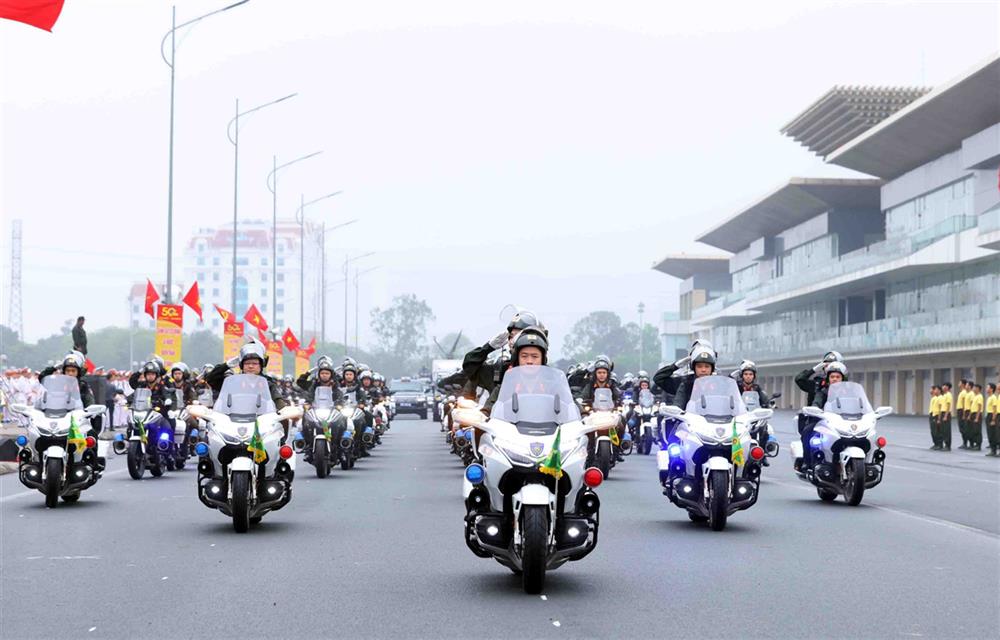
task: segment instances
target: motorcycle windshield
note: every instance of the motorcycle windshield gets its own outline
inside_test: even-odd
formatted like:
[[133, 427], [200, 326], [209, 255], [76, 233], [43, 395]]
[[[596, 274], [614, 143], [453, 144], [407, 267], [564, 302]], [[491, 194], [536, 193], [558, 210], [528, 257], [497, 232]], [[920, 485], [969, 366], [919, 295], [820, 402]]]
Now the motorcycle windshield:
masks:
[[759, 394], [753, 391], [742, 392], [742, 399], [748, 411], [752, 411], [755, 409], [760, 407]]
[[506, 372], [496, 401], [491, 412], [491, 418], [501, 420], [515, 425], [520, 433], [527, 435], [552, 435], [559, 425], [580, 420], [580, 414], [571, 393], [564, 373], [557, 369], [545, 366], [518, 366], [510, 369]]
[[313, 407], [320, 410], [325, 410], [333, 407], [333, 395], [331, 387], [316, 387], [314, 391]]
[[713, 375], [696, 378], [693, 387], [691, 396], [685, 411], [702, 416], [710, 423], [723, 423], [732, 421], [734, 417], [745, 414], [747, 410], [738, 388], [736, 381], [726, 376]]
[[652, 407], [654, 403], [654, 399], [653, 395], [651, 391], [647, 389], [644, 389], [639, 392], [639, 405], [644, 408], [648, 408]]
[[56, 417], [63, 415], [68, 411], [82, 409], [83, 406], [79, 390], [79, 383], [77, 378], [59, 374], [46, 376], [42, 382], [43, 393], [36, 402], [36, 408], [43, 411], [47, 416]]
[[357, 396], [356, 391], [351, 391], [349, 392], [345, 392], [343, 396], [343, 404], [346, 406], [350, 406], [352, 407], [357, 405]]
[[133, 410], [140, 412], [151, 410], [151, 390], [147, 388], [140, 388], [135, 390], [133, 397], [132, 406]]
[[829, 388], [826, 402], [824, 407], [824, 411], [837, 414], [846, 419], [851, 420], [859, 419], [864, 415], [873, 411], [863, 387], [857, 382], [846, 381], [833, 384]]
[[213, 396], [211, 390], [207, 390], [201, 392], [198, 399], [200, 404], [208, 406], [213, 404]]
[[224, 382], [214, 406], [214, 410], [229, 416], [235, 420], [245, 419], [251, 419], [261, 415], [275, 412], [276, 408], [271, 398], [270, 391], [267, 379], [259, 375], [245, 374], [240, 374], [227, 377]]

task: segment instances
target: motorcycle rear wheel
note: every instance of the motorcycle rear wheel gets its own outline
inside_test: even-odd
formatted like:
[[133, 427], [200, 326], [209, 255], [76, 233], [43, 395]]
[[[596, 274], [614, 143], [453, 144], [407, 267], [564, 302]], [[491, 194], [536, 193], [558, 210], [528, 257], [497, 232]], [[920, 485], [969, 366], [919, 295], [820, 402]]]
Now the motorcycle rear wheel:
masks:
[[132, 479], [138, 480], [143, 477], [146, 467], [145, 458], [141, 442], [136, 441], [129, 443], [127, 454], [127, 463], [128, 471]]
[[609, 476], [611, 468], [612, 454], [611, 443], [607, 441], [598, 442], [597, 450], [595, 457], [596, 466], [600, 469], [605, 479]]
[[522, 534], [522, 582], [524, 591], [529, 594], [538, 594], [543, 590], [545, 578], [548, 541], [548, 508], [540, 505], [525, 506], [522, 516], [523, 521]]
[[329, 475], [330, 468], [328, 454], [328, 443], [326, 440], [318, 439], [314, 444], [314, 452], [313, 459], [317, 477], [324, 478]]
[[234, 530], [238, 533], [244, 533], [248, 531], [250, 524], [250, 472], [246, 471], [234, 471], [231, 476], [232, 490], [232, 500], [231, 507]]
[[55, 508], [58, 504], [59, 495], [62, 482], [63, 462], [62, 458], [49, 458], [46, 462], [46, 476], [44, 485], [45, 503], [47, 508]]
[[709, 499], [709, 522], [713, 531], [722, 531], [725, 527], [728, 516], [729, 496], [729, 482], [728, 473], [720, 470], [716, 470], [710, 472], [709, 483], [710, 494]]
[[856, 506], [860, 504], [863, 498], [865, 487], [865, 465], [864, 460], [855, 458], [850, 461], [847, 473], [847, 484], [845, 488], [845, 497], [849, 505]]

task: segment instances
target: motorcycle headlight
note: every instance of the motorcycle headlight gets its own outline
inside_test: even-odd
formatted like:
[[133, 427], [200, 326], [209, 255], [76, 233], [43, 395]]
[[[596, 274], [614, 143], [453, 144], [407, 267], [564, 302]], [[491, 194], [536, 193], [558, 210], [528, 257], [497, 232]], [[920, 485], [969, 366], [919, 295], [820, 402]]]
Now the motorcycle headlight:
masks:
[[245, 439], [239, 438], [241, 437], [231, 435], [221, 431], [217, 432], [225, 443], [233, 445], [238, 445], [242, 444], [250, 438]]
[[536, 460], [529, 457], [515, 448], [511, 443], [494, 441], [495, 448], [504, 454], [514, 465], [528, 467], [533, 467], [537, 464]]

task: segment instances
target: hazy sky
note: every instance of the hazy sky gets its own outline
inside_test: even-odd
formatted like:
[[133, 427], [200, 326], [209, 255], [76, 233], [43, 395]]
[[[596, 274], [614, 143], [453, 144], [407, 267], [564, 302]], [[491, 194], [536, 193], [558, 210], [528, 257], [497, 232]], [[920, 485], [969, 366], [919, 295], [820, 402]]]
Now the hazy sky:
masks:
[[[362, 220], [332, 239], [331, 262], [342, 261], [344, 251], [377, 251], [362, 297], [362, 343], [368, 343], [367, 310], [409, 291], [427, 300], [436, 313], [432, 336], [464, 328], [478, 344], [497, 332], [501, 307], [510, 302], [535, 310], [551, 328], [557, 348], [573, 321], [593, 309], [611, 309], [634, 319], [637, 302], [645, 301], [649, 321], [676, 307], [677, 281], [649, 268], [667, 252], [706, 251], [693, 237], [791, 176], [844, 176], [777, 130], [835, 84], [938, 85], [1000, 49], [998, 3], [701, 2], [360, 2], [252, 0], [243, 6], [207, 19], [179, 36], [176, 89], [175, 250], [200, 226], [226, 223], [232, 212], [232, 148], [224, 134], [237, 97], [247, 107], [296, 91], [299, 97], [256, 115], [241, 129], [241, 217], [270, 217], [271, 201], [264, 182], [274, 153], [284, 160], [322, 148], [324, 155], [287, 171], [282, 177], [279, 208], [290, 216], [299, 200], [344, 188], [343, 196], [313, 208], [309, 215]], [[134, 280], [165, 278], [169, 73], [157, 46], [170, 25], [169, 1], [69, 0], [52, 34], [0, 20], [0, 210], [4, 323], [9, 283], [10, 219], [24, 219], [24, 324], [28, 340], [50, 335], [70, 316], [87, 314], [92, 328], [127, 323], [127, 285]], [[178, 0], [178, 23], [229, 3]], [[335, 291], [330, 302], [328, 332], [342, 335], [342, 309]], [[175, 278], [181, 277], [179, 251], [175, 252]]]

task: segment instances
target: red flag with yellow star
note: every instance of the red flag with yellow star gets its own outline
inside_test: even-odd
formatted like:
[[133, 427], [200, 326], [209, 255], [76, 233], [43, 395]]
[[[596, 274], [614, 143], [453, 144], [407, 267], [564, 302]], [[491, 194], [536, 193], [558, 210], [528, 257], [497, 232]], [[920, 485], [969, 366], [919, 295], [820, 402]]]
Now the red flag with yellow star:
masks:
[[245, 320], [260, 331], [267, 331], [268, 325], [266, 321], [254, 304], [251, 304], [244, 317]]
[[65, 0], [0, 0], [0, 18], [18, 21], [35, 27], [50, 32], [59, 17]]
[[300, 342], [290, 328], [287, 328], [283, 335], [282, 340], [286, 349], [293, 352], [299, 349]]

